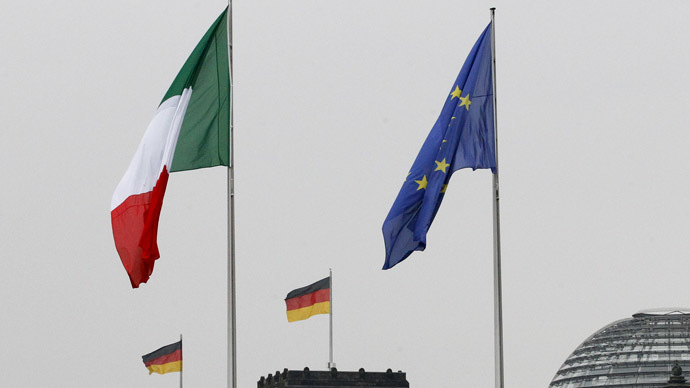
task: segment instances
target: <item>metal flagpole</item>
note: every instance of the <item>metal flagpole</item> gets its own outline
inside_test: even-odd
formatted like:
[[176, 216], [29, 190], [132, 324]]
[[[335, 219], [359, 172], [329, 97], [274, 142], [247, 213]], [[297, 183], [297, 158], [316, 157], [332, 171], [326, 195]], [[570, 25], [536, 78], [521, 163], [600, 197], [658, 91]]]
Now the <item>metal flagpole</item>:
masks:
[[183, 363], [182, 340], [182, 334], [180, 334], [180, 340], [181, 358], [181, 362], [182, 364], [180, 370], [180, 388], [183, 388]]
[[230, 93], [229, 108], [229, 163], [227, 172], [228, 208], [228, 275], [227, 279], [228, 285], [228, 332], [227, 336], [228, 340], [228, 388], [237, 388], [236, 364], [236, 313], [235, 260], [235, 221], [234, 198], [234, 153], [233, 130], [233, 106], [234, 102], [233, 97], [234, 90], [233, 81], [233, 55], [232, 14], [232, 0], [228, 0], [227, 23], [228, 52]]
[[496, 172], [493, 176], [493, 212], [494, 220], [493, 224], [494, 240], [494, 320], [495, 384], [495, 388], [504, 388], [503, 332], [502, 305], [501, 257], [500, 240], [499, 183], [498, 152], [497, 119], [496, 74], [495, 47], [495, 8], [490, 8], [491, 16], [491, 56], [493, 88], [494, 117], [495, 156]]
[[328, 369], [335, 368], [335, 364], [333, 361], [333, 286], [332, 275], [332, 271], [329, 267], [329, 291], [330, 295], [329, 306], [329, 358]]

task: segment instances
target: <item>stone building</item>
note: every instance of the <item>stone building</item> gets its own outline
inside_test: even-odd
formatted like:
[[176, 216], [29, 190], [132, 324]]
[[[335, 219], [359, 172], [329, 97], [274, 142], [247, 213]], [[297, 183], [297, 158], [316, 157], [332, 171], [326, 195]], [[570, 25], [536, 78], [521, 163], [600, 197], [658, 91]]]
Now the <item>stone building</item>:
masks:
[[406, 378], [406, 373], [399, 371], [394, 373], [390, 368], [385, 372], [368, 372], [361, 368], [357, 372], [339, 371], [334, 367], [329, 371], [311, 371], [308, 367], [302, 370], [290, 370], [284, 369], [283, 372], [277, 371], [264, 377], [262, 376], [257, 383], [257, 388], [282, 388], [286, 387], [297, 388], [315, 388], [338, 387], [342, 388], [355, 387], [361, 388], [370, 387], [409, 388], [409, 384]]

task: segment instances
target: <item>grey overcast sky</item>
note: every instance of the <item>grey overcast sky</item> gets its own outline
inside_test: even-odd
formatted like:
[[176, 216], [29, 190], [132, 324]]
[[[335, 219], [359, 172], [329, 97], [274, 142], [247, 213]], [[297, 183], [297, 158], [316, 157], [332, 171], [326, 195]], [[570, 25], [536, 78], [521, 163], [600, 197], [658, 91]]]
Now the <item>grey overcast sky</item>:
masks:
[[[650, 307], [690, 306], [689, 265], [690, 195], [690, 74], [690, 1], [450, 1], [351, 0], [239, 1], [234, 3], [238, 381], [240, 387], [252, 387], [261, 376], [286, 368], [325, 369], [328, 358], [328, 316], [287, 324], [283, 299], [287, 292], [334, 273], [335, 362], [340, 370], [403, 370], [413, 387], [488, 387], [493, 385], [493, 333], [491, 173], [457, 171], [428, 237], [428, 248], [388, 271], [380, 271], [384, 257], [381, 225], [470, 48], [489, 21], [489, 7], [496, 6], [499, 157], [501, 172], [506, 388], [545, 387], [570, 352], [597, 328]], [[175, 387], [178, 374], [149, 376], [139, 357], [184, 335], [185, 387], [225, 387], [226, 378], [226, 169], [218, 168], [171, 174], [160, 223], [159, 242], [162, 255], [148, 284], [132, 291], [111, 239], [109, 201], [162, 97], [190, 51], [227, 3], [220, 1], [37, 1], [5, 1], [0, 12], [0, 117], [4, 126], [0, 132], [0, 387]]]

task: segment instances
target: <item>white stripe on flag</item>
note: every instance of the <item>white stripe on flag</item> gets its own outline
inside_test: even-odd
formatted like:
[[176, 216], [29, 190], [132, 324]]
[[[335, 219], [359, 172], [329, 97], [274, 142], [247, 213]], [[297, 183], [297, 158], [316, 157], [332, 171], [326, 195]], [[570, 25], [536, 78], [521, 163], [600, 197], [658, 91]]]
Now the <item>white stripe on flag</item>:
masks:
[[174, 96], [161, 103], [154, 117], [151, 121], [126, 172], [114, 192], [111, 203], [111, 211], [131, 196], [152, 191], [165, 165], [169, 171], [181, 127], [193, 90], [189, 87], [184, 89], [181, 96]]

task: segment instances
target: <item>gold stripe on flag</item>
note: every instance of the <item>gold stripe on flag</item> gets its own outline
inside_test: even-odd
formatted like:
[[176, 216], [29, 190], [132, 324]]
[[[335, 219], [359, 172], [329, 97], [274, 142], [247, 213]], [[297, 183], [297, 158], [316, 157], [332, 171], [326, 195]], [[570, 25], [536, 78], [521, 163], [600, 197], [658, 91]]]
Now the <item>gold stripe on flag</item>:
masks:
[[292, 322], [306, 319], [314, 315], [321, 314], [330, 314], [330, 301], [326, 301], [324, 302], [316, 303], [310, 306], [305, 307], [297, 309], [287, 311], [287, 317], [289, 322]]
[[173, 372], [178, 372], [182, 370], [182, 360], [176, 361], [164, 364], [158, 365], [148, 365], [149, 374], [155, 373], [162, 374]]

